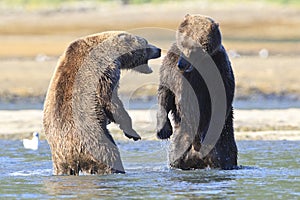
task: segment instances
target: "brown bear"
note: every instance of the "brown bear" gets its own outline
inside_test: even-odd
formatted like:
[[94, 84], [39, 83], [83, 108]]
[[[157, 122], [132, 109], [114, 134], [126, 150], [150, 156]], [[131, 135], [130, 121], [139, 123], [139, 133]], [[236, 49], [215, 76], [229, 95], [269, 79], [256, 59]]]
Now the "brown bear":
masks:
[[114, 122], [119, 124], [125, 135], [129, 138], [136, 140], [142, 139], [133, 129], [131, 119], [118, 96], [117, 92], [121, 69], [134, 70], [143, 73], [152, 73], [151, 69], [147, 64], [149, 59], [154, 59], [160, 57], [161, 50], [150, 44], [143, 38], [124, 32], [112, 31], [110, 32], [105, 32], [81, 38], [71, 43], [60, 59], [53, 75], [47, 94], [44, 105], [44, 116], [43, 121], [46, 137], [51, 149], [54, 172], [55, 175], [65, 175], [94, 174], [125, 173], [120, 157], [120, 153], [114, 141], [107, 128], [107, 123]]
[[[167, 139], [171, 137], [169, 159], [171, 167], [183, 169], [199, 169], [208, 168], [231, 169], [237, 168], [237, 148], [234, 137], [233, 122], [233, 109], [232, 105], [235, 87], [234, 75], [231, 66], [230, 62], [221, 41], [221, 35], [218, 23], [209, 17], [200, 15], [186, 15], [184, 19], [180, 24], [176, 36], [176, 42], [171, 47], [164, 59], [160, 71], [160, 82], [158, 92], [157, 137], [161, 139]], [[174, 123], [171, 125], [170, 117]]]

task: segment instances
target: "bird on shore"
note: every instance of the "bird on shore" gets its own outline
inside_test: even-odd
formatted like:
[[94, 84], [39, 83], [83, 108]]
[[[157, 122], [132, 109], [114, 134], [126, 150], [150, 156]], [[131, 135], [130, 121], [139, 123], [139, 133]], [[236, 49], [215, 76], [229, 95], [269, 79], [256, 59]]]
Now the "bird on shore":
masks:
[[39, 133], [37, 132], [33, 132], [33, 134], [31, 135], [33, 135], [32, 139], [23, 139], [23, 145], [25, 149], [37, 150], [38, 149], [39, 141]]

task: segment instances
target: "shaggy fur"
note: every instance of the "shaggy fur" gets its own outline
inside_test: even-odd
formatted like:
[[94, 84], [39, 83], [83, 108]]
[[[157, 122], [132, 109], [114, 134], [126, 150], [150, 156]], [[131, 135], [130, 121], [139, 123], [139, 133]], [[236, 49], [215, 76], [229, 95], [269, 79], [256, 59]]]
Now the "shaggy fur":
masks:
[[[160, 83], [158, 91], [158, 101], [159, 107], [157, 117], [157, 136], [161, 139], [168, 139], [172, 135], [169, 155], [170, 165], [175, 168], [188, 169], [210, 168], [233, 169], [237, 167], [237, 147], [234, 139], [233, 122], [233, 112], [232, 103], [234, 95], [235, 86], [234, 77], [230, 62], [224, 48], [221, 43], [221, 34], [219, 30], [219, 25], [212, 19], [208, 17], [199, 15], [187, 15], [181, 23], [177, 31], [177, 41], [171, 47], [163, 61], [160, 71]], [[200, 151], [203, 142], [209, 127], [215, 125], [210, 123], [212, 114], [218, 115], [219, 110], [212, 110], [212, 101], [207, 84], [204, 80], [203, 74], [199, 74], [202, 68], [210, 67], [209, 60], [216, 66], [224, 84], [226, 97], [224, 99], [225, 116], [219, 116], [224, 122], [223, 129], [218, 140], [207, 155], [203, 155]], [[193, 55], [200, 67], [191, 65], [189, 61], [193, 60]], [[169, 112], [171, 112], [174, 123], [172, 128], [170, 119], [168, 117]]]
[[133, 130], [131, 119], [117, 95], [118, 84], [120, 77], [120, 69], [132, 69], [144, 73], [151, 73], [152, 71], [147, 64], [149, 59], [158, 58], [160, 55], [160, 49], [148, 44], [146, 40], [140, 37], [124, 32], [106, 32], [81, 38], [71, 43], [59, 61], [51, 81], [47, 94], [44, 107], [44, 116], [43, 121], [46, 137], [51, 148], [54, 172], [55, 175], [79, 175], [80, 172], [86, 174], [95, 174], [124, 173], [124, 169], [120, 157], [119, 151], [111, 135], [106, 127], [108, 123], [113, 122], [118, 123], [126, 136], [135, 140], [140, 139], [140, 136]]

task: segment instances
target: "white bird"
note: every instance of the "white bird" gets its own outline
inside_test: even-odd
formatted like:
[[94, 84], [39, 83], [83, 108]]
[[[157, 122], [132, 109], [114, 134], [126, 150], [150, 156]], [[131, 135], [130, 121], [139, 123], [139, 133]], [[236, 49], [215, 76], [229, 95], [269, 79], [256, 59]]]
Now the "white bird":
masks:
[[266, 49], [264, 48], [260, 50], [259, 53], [260, 58], [268, 58], [269, 54], [269, 51]]
[[37, 132], [33, 132], [33, 136], [31, 140], [29, 139], [23, 139], [23, 145], [25, 149], [37, 150], [38, 149], [39, 141], [39, 133]]

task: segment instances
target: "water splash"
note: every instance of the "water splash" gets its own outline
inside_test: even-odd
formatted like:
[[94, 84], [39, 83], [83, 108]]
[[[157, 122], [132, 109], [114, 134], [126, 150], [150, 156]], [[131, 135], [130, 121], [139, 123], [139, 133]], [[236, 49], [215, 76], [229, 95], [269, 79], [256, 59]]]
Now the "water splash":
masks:
[[38, 169], [36, 170], [23, 170], [10, 173], [9, 172], [9, 176], [13, 176], [17, 177], [24, 176], [48, 176], [52, 175], [52, 169]]

